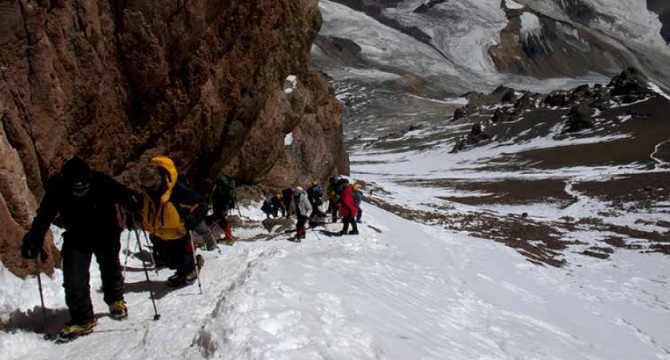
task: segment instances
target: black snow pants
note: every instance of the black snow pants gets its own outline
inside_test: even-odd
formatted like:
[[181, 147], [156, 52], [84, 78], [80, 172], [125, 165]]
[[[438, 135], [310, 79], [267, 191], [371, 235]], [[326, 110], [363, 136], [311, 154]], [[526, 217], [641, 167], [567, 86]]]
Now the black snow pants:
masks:
[[164, 240], [154, 236], [151, 240], [158, 255], [166, 264], [171, 269], [176, 270], [176, 275], [184, 276], [194, 271], [195, 267], [193, 256], [193, 250], [191, 246], [191, 242], [190, 233], [181, 238], [173, 240]]
[[110, 304], [123, 299], [123, 289], [124, 281], [119, 259], [120, 245], [120, 233], [104, 234], [95, 233], [83, 234], [74, 234], [66, 232], [63, 236], [64, 240], [61, 253], [62, 258], [63, 286], [65, 290], [65, 300], [73, 323], [78, 324], [86, 323], [94, 318], [94, 314], [90, 296], [90, 275], [89, 271], [92, 255], [95, 255], [99, 267], [105, 303]]

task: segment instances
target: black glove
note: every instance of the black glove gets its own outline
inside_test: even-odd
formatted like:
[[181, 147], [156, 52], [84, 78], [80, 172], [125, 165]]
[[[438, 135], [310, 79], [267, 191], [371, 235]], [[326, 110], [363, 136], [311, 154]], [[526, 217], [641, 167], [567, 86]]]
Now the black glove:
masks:
[[133, 191], [132, 191], [129, 196], [127, 201], [126, 208], [128, 210], [134, 213], [139, 211], [142, 210], [143, 204], [143, 199], [141, 195]]
[[32, 233], [29, 232], [24, 235], [23, 242], [21, 249], [21, 254], [24, 258], [29, 259], [33, 259], [37, 258], [38, 254], [42, 253], [43, 262], [46, 258], [46, 253], [42, 249], [42, 241]]
[[131, 212], [132, 211], [126, 211], [126, 228], [130, 230], [132, 230], [141, 229], [142, 225], [142, 218], [140, 213], [135, 211]]
[[194, 230], [199, 224], [199, 223], [195, 217], [191, 215], [188, 215], [184, 220], [185, 226], [187, 230]]

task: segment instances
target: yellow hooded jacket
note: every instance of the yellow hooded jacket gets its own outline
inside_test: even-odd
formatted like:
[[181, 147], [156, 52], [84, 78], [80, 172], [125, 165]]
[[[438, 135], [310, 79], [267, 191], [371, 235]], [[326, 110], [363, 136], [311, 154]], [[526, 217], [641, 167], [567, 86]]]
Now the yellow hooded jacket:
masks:
[[199, 204], [183, 204], [170, 201], [176, 184], [178, 174], [175, 166], [172, 160], [165, 156], [158, 156], [151, 159], [150, 164], [165, 169], [169, 175], [167, 179], [167, 190], [161, 195], [159, 203], [153, 201], [149, 195], [143, 192], [143, 199], [142, 222], [144, 230], [161, 239], [166, 240], [176, 240], [184, 237], [188, 232], [184, 224], [184, 220], [180, 215], [177, 206], [186, 209], [190, 214]]

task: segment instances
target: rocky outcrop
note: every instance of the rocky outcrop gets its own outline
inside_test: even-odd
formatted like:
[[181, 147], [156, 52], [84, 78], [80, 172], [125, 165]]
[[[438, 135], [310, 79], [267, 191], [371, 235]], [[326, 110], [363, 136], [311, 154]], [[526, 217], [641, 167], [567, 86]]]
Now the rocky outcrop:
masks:
[[663, 25], [661, 32], [661, 34], [667, 43], [670, 43], [670, 3], [664, 0], [647, 0], [647, 6], [649, 10], [654, 12], [659, 15], [659, 19]]
[[[590, 72], [610, 74], [625, 67], [629, 63], [626, 57], [622, 55], [618, 49], [592, 35], [588, 32], [567, 22], [562, 22], [525, 8], [523, 9], [505, 9], [509, 21], [507, 25], [500, 33], [500, 43], [489, 48], [489, 54], [497, 69], [504, 73], [529, 75], [540, 79], [565, 76], [570, 77], [580, 76]], [[583, 4], [581, 0], [570, 0], [561, 3], [568, 15], [586, 23], [592, 20], [596, 15], [591, 7]]]
[[610, 94], [614, 96], [625, 95], [646, 95], [651, 92], [648, 87], [648, 81], [644, 74], [642, 74], [637, 68], [630, 67], [612, 79], [608, 85], [608, 86], [612, 87]]
[[[500, 86], [490, 94], [467, 94], [470, 103], [458, 109], [458, 119], [449, 118], [460, 125], [473, 124], [469, 133], [458, 130], [452, 134], [453, 144], [452, 153], [464, 150], [471, 150], [490, 138], [498, 142], [512, 141], [524, 142], [535, 137], [548, 136], [557, 139], [576, 137], [600, 136], [605, 132], [630, 120], [658, 117], [664, 111], [666, 104], [660, 105], [653, 103], [658, 102], [664, 103], [664, 97], [656, 93], [650, 86], [646, 76], [639, 69], [631, 67], [612, 78], [607, 85], [596, 84], [591, 86], [585, 84], [569, 90], [556, 90], [546, 95], [524, 91], [517, 91], [516, 95], [518, 99], [513, 104], [505, 101], [503, 94], [513, 93], [508, 87]], [[660, 143], [666, 140], [662, 132], [645, 130], [641, 136], [657, 139]], [[550, 132], [559, 129], [560, 134]], [[644, 111], [636, 110], [643, 107]], [[655, 137], [660, 136], [660, 141]]]
[[595, 126], [593, 118], [594, 110], [584, 103], [573, 107], [567, 115], [568, 119], [566, 120], [565, 127], [563, 132], [567, 133], [578, 132], [584, 130], [593, 128]]
[[[37, 203], [43, 195], [43, 183], [70, 157], [76, 154], [89, 161], [94, 169], [111, 174], [128, 183], [133, 182], [133, 175], [150, 157], [160, 154], [171, 156], [182, 173], [191, 178], [213, 177], [222, 172], [230, 173], [241, 184], [289, 185], [325, 177], [333, 171], [348, 173], [348, 161], [343, 148], [340, 106], [329, 93], [325, 79], [310, 66], [309, 51], [322, 22], [316, 0], [194, 0], [185, 2], [64, 0], [52, 1], [9, 0], [0, 4], [0, 113], [2, 124], [0, 131], [0, 228], [0, 260], [16, 274], [22, 273], [20, 262], [12, 260], [17, 253], [21, 235], [29, 225]], [[295, 75], [297, 83], [285, 89], [284, 82], [288, 75]]]

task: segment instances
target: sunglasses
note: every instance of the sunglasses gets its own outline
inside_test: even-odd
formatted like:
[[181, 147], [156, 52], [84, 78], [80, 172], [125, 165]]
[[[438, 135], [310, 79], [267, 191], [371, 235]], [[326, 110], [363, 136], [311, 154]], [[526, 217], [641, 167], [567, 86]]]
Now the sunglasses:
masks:
[[86, 182], [76, 182], [72, 184], [71, 189], [72, 194], [80, 197], [85, 195], [88, 191], [90, 187], [90, 183]]
[[156, 178], [151, 178], [153, 179], [145, 179], [140, 185], [143, 189], [147, 191], [150, 190], [154, 190], [160, 186], [160, 179]]

